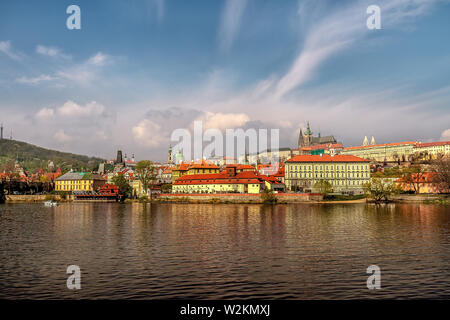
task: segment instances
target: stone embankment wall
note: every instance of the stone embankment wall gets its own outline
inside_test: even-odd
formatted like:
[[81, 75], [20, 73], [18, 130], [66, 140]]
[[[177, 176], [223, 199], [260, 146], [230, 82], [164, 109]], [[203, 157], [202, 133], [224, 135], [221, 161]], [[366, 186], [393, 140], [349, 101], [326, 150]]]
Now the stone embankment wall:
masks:
[[[48, 200], [49, 200], [49, 195], [6, 195], [6, 201], [9, 202], [42, 202]], [[58, 195], [50, 195], [51, 199], [57, 201], [61, 200], [61, 197]]]
[[[212, 202], [216, 201], [218, 202], [241, 203], [243, 202], [248, 203], [258, 203], [262, 202], [261, 195], [259, 194], [162, 194], [158, 196], [158, 200], [166, 200], [177, 201], [186, 200], [198, 202]], [[306, 193], [304, 194], [276, 194], [278, 202], [286, 203], [284, 202], [292, 203], [301, 202], [322, 201], [324, 196], [317, 194]]]

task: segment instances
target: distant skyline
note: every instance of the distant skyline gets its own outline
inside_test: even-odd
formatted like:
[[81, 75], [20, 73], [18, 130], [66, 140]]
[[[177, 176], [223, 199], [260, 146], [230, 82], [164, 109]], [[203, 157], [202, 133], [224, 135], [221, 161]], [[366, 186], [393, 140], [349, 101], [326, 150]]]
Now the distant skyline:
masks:
[[[194, 0], [66, 1], [0, 1], [0, 121], [4, 126], [4, 136], [8, 139], [12, 128], [13, 138], [47, 148], [113, 159], [118, 149], [139, 159], [166, 160], [171, 131], [178, 128], [191, 128], [194, 120], [202, 120], [206, 128], [280, 128], [281, 147], [296, 147], [300, 127], [304, 128], [309, 120], [314, 134], [333, 135], [346, 146], [361, 145], [365, 136], [375, 137], [376, 143], [450, 140], [450, 44], [448, 37], [450, 26], [450, 0], [319, 1]], [[81, 30], [68, 30], [66, 8], [74, 3], [81, 8]], [[381, 30], [368, 30], [366, 8], [374, 3], [381, 8]]]

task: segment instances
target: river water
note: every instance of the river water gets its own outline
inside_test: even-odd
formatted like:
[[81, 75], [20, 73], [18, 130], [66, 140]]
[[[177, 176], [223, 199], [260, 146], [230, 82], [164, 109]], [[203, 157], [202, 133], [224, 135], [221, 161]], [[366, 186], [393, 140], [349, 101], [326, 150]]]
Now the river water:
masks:
[[[0, 298], [61, 299], [98, 298], [119, 299], [165, 299], [182, 298], [199, 299], [309, 299], [450, 298], [450, 206], [426, 204], [392, 204], [379, 206], [363, 204], [296, 204], [271, 206], [226, 204], [166, 204], [62, 203], [59, 207], [49, 208], [39, 204], [0, 204]], [[78, 265], [81, 270], [81, 290], [69, 290], [66, 285], [67, 275], [66, 270], [69, 265]], [[368, 290], [366, 283], [368, 276], [366, 270], [369, 265], [377, 265], [381, 271], [381, 290]]]

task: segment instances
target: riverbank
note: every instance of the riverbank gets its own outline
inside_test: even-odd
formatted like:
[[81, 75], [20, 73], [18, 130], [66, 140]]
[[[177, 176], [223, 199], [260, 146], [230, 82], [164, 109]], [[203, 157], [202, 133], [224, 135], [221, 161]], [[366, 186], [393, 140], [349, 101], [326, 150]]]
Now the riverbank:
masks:
[[[158, 203], [196, 203], [239, 204], [260, 204], [264, 203], [260, 194], [162, 194], [157, 197], [153, 198], [151, 202]], [[304, 193], [300, 194], [294, 193], [282, 193], [280, 194], [274, 194], [278, 204], [299, 203], [313, 203], [336, 204], [351, 204], [371, 202], [367, 198], [355, 199], [344, 199], [341, 197], [335, 200], [326, 200], [321, 194], [309, 193]], [[427, 203], [450, 204], [450, 194], [401, 194], [392, 196], [389, 202], [394, 203]], [[37, 203], [51, 200], [61, 202], [109, 202], [104, 200], [82, 200], [64, 199], [57, 195], [6, 195], [6, 203], [21, 203], [25, 202], [32, 203]], [[137, 199], [127, 199], [125, 203], [142, 202], [150, 202], [149, 200]]]

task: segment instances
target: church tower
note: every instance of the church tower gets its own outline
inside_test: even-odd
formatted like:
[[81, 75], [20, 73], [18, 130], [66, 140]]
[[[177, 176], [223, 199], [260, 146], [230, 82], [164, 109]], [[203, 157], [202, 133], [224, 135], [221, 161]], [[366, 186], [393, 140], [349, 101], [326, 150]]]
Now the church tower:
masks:
[[310, 128], [310, 125], [308, 120], [307, 124], [307, 128], [304, 136], [305, 146], [308, 147], [312, 145], [313, 133]]
[[170, 144], [169, 146], [168, 155], [168, 164], [173, 164], [172, 152], [172, 148]]
[[299, 149], [304, 146], [304, 138], [303, 133], [301, 127], [300, 130], [298, 140], [298, 147]]

